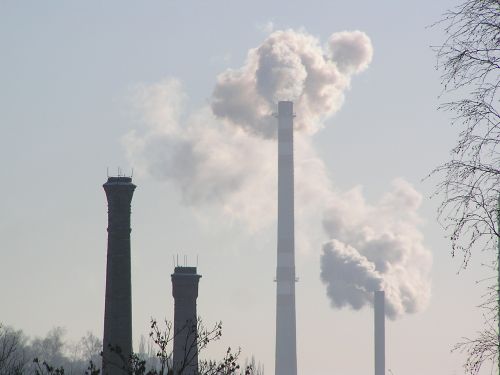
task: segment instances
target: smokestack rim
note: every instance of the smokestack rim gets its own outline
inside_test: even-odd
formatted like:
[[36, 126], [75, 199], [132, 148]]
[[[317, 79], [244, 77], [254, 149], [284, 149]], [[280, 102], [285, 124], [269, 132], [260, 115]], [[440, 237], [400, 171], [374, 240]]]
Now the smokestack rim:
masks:
[[137, 186], [133, 184], [132, 183], [132, 177], [120, 176], [109, 176], [107, 182], [102, 186], [113, 185], [131, 185], [135, 187]]

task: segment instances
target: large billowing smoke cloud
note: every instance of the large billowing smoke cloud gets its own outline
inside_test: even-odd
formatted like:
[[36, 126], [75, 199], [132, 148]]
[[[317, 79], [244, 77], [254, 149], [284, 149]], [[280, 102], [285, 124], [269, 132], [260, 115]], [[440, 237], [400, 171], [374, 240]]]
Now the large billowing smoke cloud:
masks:
[[[260, 46], [249, 51], [245, 64], [239, 69], [226, 71], [218, 76], [211, 100], [211, 106], [187, 115], [183, 112], [186, 98], [179, 81], [168, 79], [153, 85], [138, 87], [136, 101], [144, 115], [144, 120], [149, 127], [145, 133], [131, 132], [124, 138], [130, 159], [138, 171], [145, 171], [160, 179], [171, 182], [180, 189], [184, 202], [197, 209], [213, 205], [221, 207], [224, 214], [242, 221], [253, 229], [264, 227], [275, 220], [275, 212], [277, 164], [275, 136], [276, 120], [273, 116], [278, 100], [293, 100], [297, 115], [295, 123], [296, 185], [298, 219], [302, 210], [312, 210], [312, 202], [319, 203], [329, 188], [329, 179], [311, 144], [310, 135], [322, 127], [322, 120], [330, 116], [340, 108], [344, 99], [344, 93], [349, 87], [352, 75], [366, 68], [373, 57], [370, 39], [360, 31], [333, 34], [326, 46], [322, 47], [318, 39], [304, 32], [289, 30], [273, 32]], [[349, 46], [357, 52], [348, 54]], [[332, 56], [341, 60], [339, 66]]]
[[389, 304], [388, 312], [391, 316], [416, 311], [424, 305], [429, 293], [429, 286], [426, 282], [429, 257], [421, 243], [416, 212], [419, 195], [405, 182], [398, 180], [396, 189], [375, 206], [365, 204], [359, 188], [342, 195], [334, 191], [325, 164], [318, 156], [312, 144], [312, 136], [323, 127], [324, 121], [341, 107], [353, 76], [368, 68], [373, 53], [370, 39], [360, 31], [334, 33], [322, 47], [318, 39], [302, 31], [274, 31], [261, 45], [249, 51], [244, 65], [238, 69], [226, 71], [219, 75], [209, 105], [191, 113], [185, 113], [186, 96], [179, 81], [171, 79], [138, 88], [135, 100], [148, 127], [145, 132], [131, 132], [124, 139], [128, 155], [136, 170], [170, 183], [179, 189], [183, 202], [200, 213], [217, 211], [227, 218], [236, 220], [252, 231], [267, 227], [276, 220], [276, 186], [277, 182], [276, 123], [273, 113], [279, 100], [293, 100], [295, 112], [295, 192], [297, 228], [304, 229], [296, 233], [299, 251], [310, 246], [306, 233], [321, 226], [321, 212], [327, 207], [323, 226], [331, 240], [323, 248], [321, 277], [326, 284], [333, 306], [359, 308], [370, 302], [370, 290], [385, 287]]
[[414, 313], [426, 306], [430, 295], [430, 285], [428, 274], [431, 264], [431, 254], [424, 246], [421, 233], [418, 229], [419, 221], [417, 211], [421, 202], [421, 195], [408, 183], [401, 179], [395, 179], [392, 190], [384, 195], [377, 205], [370, 205], [365, 202], [360, 186], [343, 194], [334, 197], [324, 215], [323, 225], [325, 230], [331, 239], [323, 245], [323, 253], [321, 259], [321, 279], [327, 286], [327, 293], [334, 308], [347, 306], [358, 309], [373, 302], [373, 292], [377, 290], [385, 290], [386, 300], [386, 314], [391, 318], [395, 318], [405, 313]]

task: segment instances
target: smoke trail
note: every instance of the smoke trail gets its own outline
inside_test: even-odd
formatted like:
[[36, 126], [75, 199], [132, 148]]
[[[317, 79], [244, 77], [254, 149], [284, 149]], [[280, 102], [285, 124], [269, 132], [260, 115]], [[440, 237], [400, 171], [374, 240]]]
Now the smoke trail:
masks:
[[327, 208], [323, 218], [323, 226], [330, 240], [323, 247], [321, 262], [321, 276], [334, 307], [350, 306], [357, 309], [371, 302], [370, 291], [377, 288], [385, 288], [388, 304], [387, 312], [391, 317], [421, 309], [429, 297], [429, 284], [427, 276], [431, 256], [422, 244], [422, 237], [419, 231], [417, 211], [421, 197], [408, 183], [397, 179], [394, 189], [373, 206], [366, 203], [359, 187], [341, 195], [332, 189], [332, 183], [325, 164], [318, 156], [312, 143], [312, 136], [324, 126], [324, 121], [342, 107], [345, 93], [350, 87], [352, 77], [366, 69], [371, 61], [373, 53], [370, 39], [360, 31], [333, 33], [324, 46], [313, 36], [302, 31], [274, 31], [257, 47], [249, 50], [245, 63], [240, 68], [225, 71], [219, 75], [209, 105], [191, 113], [184, 113], [186, 97], [178, 80], [168, 79], [153, 85], [139, 86], [135, 100], [147, 126], [144, 132], [130, 132], [123, 139], [130, 160], [138, 172], [147, 173], [178, 188], [185, 204], [202, 213], [207, 209], [237, 220], [252, 231], [267, 227], [275, 221], [277, 181], [276, 119], [272, 116], [278, 100], [293, 100], [297, 116], [294, 122], [296, 226], [302, 230], [296, 232], [299, 251], [312, 245], [307, 237], [311, 231], [321, 231], [321, 213]]

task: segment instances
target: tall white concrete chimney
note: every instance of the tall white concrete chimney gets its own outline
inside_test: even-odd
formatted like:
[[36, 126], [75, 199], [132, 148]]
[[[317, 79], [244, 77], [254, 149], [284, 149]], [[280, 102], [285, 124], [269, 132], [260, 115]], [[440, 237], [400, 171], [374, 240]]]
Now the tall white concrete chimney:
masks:
[[294, 174], [293, 151], [293, 103], [289, 101], [279, 101], [278, 106], [278, 220], [277, 243], [277, 271], [276, 275], [277, 289], [276, 330], [276, 342], [275, 375], [297, 375], [296, 339], [295, 283], [296, 280], [295, 271], [294, 228]]

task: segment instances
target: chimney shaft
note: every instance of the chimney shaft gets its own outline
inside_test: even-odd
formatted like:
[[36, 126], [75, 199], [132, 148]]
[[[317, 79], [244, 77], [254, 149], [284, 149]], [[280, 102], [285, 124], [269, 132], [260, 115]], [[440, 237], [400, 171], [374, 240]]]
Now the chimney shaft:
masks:
[[106, 281], [103, 346], [102, 369], [103, 375], [122, 375], [127, 367], [129, 357], [132, 353], [132, 313], [131, 290], [131, 262], [130, 237], [131, 229], [130, 225], [131, 201], [136, 186], [131, 181], [131, 177], [109, 177], [107, 182], [103, 185], [108, 201], [108, 233]]
[[183, 369], [182, 374], [189, 375], [198, 375], [198, 369], [197, 325], [197, 310], [196, 301], [198, 294], [198, 286], [201, 275], [197, 274], [196, 267], [175, 267], [174, 272], [171, 276], [172, 284], [172, 293], [175, 301], [174, 312], [174, 335], [173, 362], [174, 374]]
[[294, 174], [293, 151], [293, 103], [288, 101], [280, 101], [278, 105], [278, 196], [277, 271], [276, 277], [277, 287], [276, 332], [276, 342], [275, 375], [297, 375], [296, 338], [295, 284], [294, 218]]
[[374, 294], [374, 339], [375, 361], [375, 375], [385, 375], [385, 295], [384, 291], [376, 291]]

